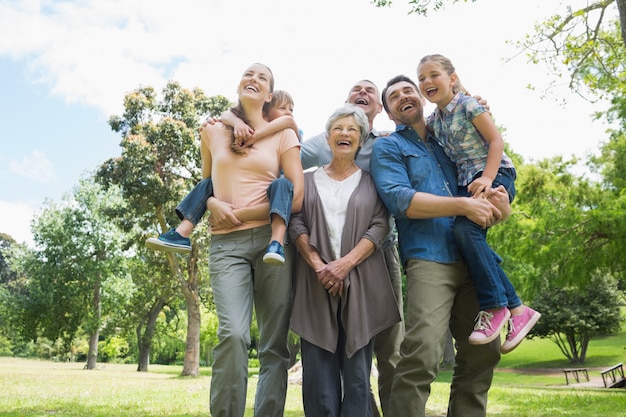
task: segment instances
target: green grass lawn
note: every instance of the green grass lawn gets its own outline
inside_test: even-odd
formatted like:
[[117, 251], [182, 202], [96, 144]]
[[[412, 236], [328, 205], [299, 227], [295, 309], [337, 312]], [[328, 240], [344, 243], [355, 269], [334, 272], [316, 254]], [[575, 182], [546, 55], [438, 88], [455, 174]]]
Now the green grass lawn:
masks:
[[[136, 365], [101, 364], [98, 370], [85, 371], [82, 363], [61, 363], [11, 358], [0, 358], [0, 417], [137, 417], [160, 416], [180, 417], [209, 416], [210, 368], [202, 368], [200, 378], [180, 378], [181, 366], [150, 365], [148, 373], [136, 373]], [[570, 366], [555, 344], [546, 340], [525, 340], [514, 352], [504, 355], [495, 375], [489, 398], [488, 415], [502, 417], [597, 417], [623, 417], [626, 413], [626, 389], [582, 388], [567, 386], [561, 369]], [[595, 339], [590, 345], [587, 366], [591, 377], [599, 378], [599, 370], [626, 361], [626, 330], [611, 337]], [[445, 416], [451, 371], [443, 370], [434, 385], [428, 405], [429, 415], [436, 417]], [[289, 385], [285, 417], [303, 417], [300, 385]], [[256, 377], [252, 371], [249, 385], [246, 417], [251, 417]]]
[[[560, 351], [556, 344], [547, 339], [531, 339], [525, 341], [517, 348], [509, 354], [503, 355], [500, 364], [500, 368], [514, 368], [518, 369], [529, 368], [560, 368], [571, 367], [567, 359]], [[606, 368], [621, 362], [626, 363], [626, 327], [621, 332], [611, 336], [601, 337], [597, 337], [591, 340], [589, 344], [587, 357], [584, 366], [590, 368]]]

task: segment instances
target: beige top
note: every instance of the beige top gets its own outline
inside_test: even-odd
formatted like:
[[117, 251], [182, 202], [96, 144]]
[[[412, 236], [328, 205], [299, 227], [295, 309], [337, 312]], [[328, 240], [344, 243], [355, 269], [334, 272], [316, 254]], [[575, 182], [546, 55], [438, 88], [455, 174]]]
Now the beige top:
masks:
[[[251, 147], [246, 155], [240, 155], [233, 152], [230, 148], [230, 134], [216, 135], [212, 138], [210, 145], [212, 164], [211, 176], [213, 183], [215, 197], [221, 201], [229, 203], [239, 207], [249, 207], [268, 202], [267, 190], [273, 180], [279, 177], [281, 172], [280, 160], [282, 155], [291, 148], [301, 146], [293, 129], [285, 129], [275, 134], [262, 138]], [[240, 226], [226, 231], [213, 231], [214, 235], [249, 229], [269, 224], [269, 217], [264, 220], [243, 222]], [[222, 130], [227, 134], [226, 128]]]

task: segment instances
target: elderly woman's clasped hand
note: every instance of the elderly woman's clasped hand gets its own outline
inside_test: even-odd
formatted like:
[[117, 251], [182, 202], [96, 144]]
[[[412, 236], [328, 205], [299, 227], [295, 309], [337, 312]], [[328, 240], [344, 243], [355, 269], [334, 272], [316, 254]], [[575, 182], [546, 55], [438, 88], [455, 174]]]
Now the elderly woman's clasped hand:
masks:
[[330, 295], [343, 295], [344, 281], [352, 267], [345, 258], [340, 258], [340, 259], [332, 261], [325, 265], [321, 268], [316, 270], [319, 282], [325, 287]]

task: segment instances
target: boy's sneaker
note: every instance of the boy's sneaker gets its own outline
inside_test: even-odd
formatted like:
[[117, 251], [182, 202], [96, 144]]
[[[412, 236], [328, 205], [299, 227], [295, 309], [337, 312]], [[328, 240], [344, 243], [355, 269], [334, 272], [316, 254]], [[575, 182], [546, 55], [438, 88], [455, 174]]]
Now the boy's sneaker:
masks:
[[263, 257], [263, 262], [267, 264], [279, 266], [285, 263], [285, 259], [284, 250], [282, 245], [277, 241], [273, 240], [267, 248], [265, 255]]
[[500, 350], [503, 355], [510, 352], [520, 344], [528, 333], [534, 326], [542, 315], [540, 313], [526, 306], [524, 312], [520, 315], [512, 316], [509, 321], [509, 327], [505, 341], [502, 345]]
[[489, 343], [499, 337], [502, 330], [510, 316], [509, 309], [505, 307], [495, 310], [480, 311], [476, 319], [474, 330], [470, 335], [468, 339], [469, 344], [474, 345], [481, 345]]
[[168, 252], [187, 253], [191, 252], [191, 244], [190, 239], [182, 236], [173, 228], [162, 234], [157, 238], [148, 238], [145, 243], [145, 246], [151, 249]]

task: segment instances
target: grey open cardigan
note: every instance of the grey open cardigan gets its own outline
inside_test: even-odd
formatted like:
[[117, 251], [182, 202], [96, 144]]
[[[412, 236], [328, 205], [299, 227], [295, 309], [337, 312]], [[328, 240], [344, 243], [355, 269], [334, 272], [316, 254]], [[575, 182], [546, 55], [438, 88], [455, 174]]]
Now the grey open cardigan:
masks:
[[[327, 291], [319, 282], [315, 273], [298, 252], [296, 260], [296, 272], [294, 280], [294, 293], [291, 329], [307, 341], [332, 353], [337, 349], [339, 325], [337, 311], [341, 306], [341, 321], [346, 333], [346, 354], [348, 358], [367, 344], [378, 333], [401, 320], [381, 246], [389, 230], [388, 213], [377, 193], [375, 186], [369, 174], [363, 170], [361, 181], [349, 199], [346, 220], [342, 233], [341, 252], [343, 257], [364, 237], [375, 243], [376, 251], [350, 272], [344, 283], [344, 293], [342, 297], [329, 295]], [[325, 262], [330, 262], [334, 257], [327, 231], [327, 225], [314, 177], [314, 172], [306, 172], [305, 177], [303, 211], [292, 216], [289, 227], [289, 233], [292, 243], [302, 234], [309, 234], [311, 245], [315, 247]]]

